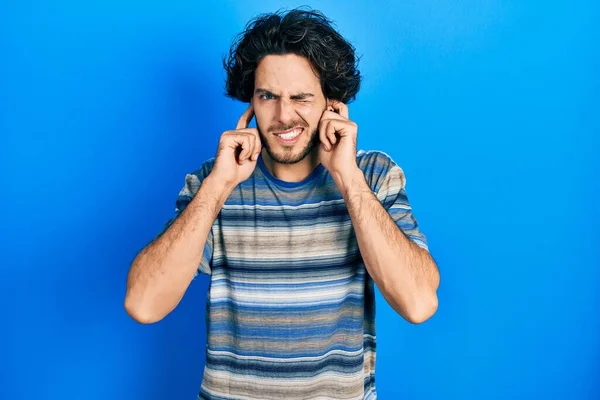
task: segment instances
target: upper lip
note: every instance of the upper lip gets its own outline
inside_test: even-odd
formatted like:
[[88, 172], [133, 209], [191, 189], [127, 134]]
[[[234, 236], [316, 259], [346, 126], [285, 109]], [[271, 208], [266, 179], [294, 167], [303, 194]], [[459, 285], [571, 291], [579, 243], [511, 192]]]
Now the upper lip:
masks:
[[293, 128], [292, 128], [285, 131], [276, 132], [273, 134], [278, 135], [289, 133], [295, 130], [299, 130], [303, 129], [302, 127], [298, 126]]

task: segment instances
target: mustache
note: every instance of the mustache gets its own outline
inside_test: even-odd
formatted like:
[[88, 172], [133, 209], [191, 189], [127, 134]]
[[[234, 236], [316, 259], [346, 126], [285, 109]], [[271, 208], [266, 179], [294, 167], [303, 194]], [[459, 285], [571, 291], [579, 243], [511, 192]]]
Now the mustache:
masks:
[[307, 125], [303, 123], [299, 122], [297, 122], [287, 125], [270, 126], [267, 130], [268, 133], [284, 131], [297, 127], [307, 128]]

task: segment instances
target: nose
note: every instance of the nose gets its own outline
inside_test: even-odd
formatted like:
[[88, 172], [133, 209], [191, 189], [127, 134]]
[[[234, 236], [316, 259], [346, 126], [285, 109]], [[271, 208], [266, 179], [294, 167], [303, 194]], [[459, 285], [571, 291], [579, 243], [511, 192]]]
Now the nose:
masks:
[[295, 114], [295, 111], [291, 102], [291, 101], [282, 97], [278, 101], [276, 109], [276, 116], [279, 121], [283, 124], [287, 126], [293, 122]]

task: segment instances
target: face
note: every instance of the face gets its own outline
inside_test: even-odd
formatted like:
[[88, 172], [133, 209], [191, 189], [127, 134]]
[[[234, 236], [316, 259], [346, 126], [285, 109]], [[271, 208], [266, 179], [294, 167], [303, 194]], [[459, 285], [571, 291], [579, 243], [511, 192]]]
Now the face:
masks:
[[268, 55], [261, 60], [255, 72], [255, 88], [252, 101], [259, 133], [264, 147], [271, 159], [278, 163], [285, 164], [292, 164], [302, 161], [319, 144], [318, 125], [323, 112], [326, 108], [326, 100], [321, 89], [320, 80], [312, 69], [307, 59], [293, 54], [285, 55]]

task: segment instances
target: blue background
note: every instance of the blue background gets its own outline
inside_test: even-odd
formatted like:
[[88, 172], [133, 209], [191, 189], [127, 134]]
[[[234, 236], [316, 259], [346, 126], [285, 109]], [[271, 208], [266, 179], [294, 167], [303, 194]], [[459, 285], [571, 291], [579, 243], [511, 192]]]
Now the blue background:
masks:
[[[589, 1], [425, 1], [308, 2], [336, 21], [339, 29], [357, 47], [365, 80], [356, 102], [350, 106], [350, 117], [358, 123], [360, 148], [385, 150], [406, 170], [407, 190], [415, 212], [441, 270], [438, 313], [423, 325], [410, 325], [394, 313], [379, 294], [377, 383], [381, 399], [600, 399], [599, 224], [600, 164], [598, 2]], [[193, 399], [199, 387], [204, 361], [204, 303], [207, 278], [196, 280], [176, 311], [158, 324], [143, 327], [129, 318], [123, 308], [126, 273], [136, 253], [151, 240], [171, 214], [185, 175], [213, 155], [220, 132], [233, 128], [245, 105], [225, 98], [221, 60], [234, 36], [253, 15], [304, 3], [265, 1], [226, 2], [110, 0], [90, 2], [33, 0], [1, 3], [0, 23], [1, 291], [2, 310], [0, 389], [1, 399]]]

